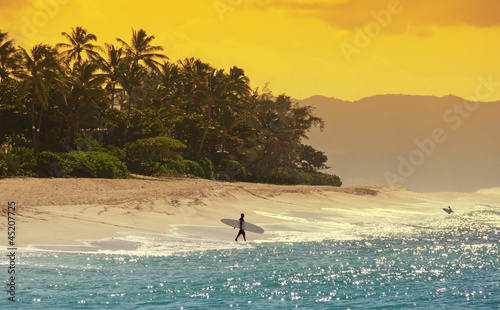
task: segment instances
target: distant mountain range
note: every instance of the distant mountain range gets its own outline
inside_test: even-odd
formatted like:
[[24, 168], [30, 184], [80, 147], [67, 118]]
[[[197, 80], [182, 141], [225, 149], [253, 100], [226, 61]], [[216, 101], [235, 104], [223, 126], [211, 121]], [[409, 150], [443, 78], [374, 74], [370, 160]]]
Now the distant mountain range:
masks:
[[346, 186], [353, 185], [399, 184], [416, 191], [454, 191], [471, 192], [480, 189], [500, 186], [500, 102], [469, 102], [462, 98], [450, 95], [443, 97], [403, 95], [378, 95], [352, 102], [320, 96], [314, 96], [297, 102], [315, 107], [315, 115], [322, 117], [325, 122], [325, 130], [313, 129], [305, 143], [328, 154], [330, 170], [324, 171], [337, 174]]

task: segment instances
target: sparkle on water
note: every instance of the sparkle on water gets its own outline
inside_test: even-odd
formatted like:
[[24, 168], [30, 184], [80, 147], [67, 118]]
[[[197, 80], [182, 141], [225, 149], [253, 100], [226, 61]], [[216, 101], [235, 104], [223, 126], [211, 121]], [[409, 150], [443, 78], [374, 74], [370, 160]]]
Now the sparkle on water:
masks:
[[[396, 224], [366, 227], [360, 224], [358, 229], [349, 233], [350, 238], [309, 241], [281, 242], [273, 240], [195, 251], [191, 250], [165, 254], [139, 255], [141, 248], [134, 253], [68, 253], [45, 251], [20, 253], [15, 305], [20, 308], [53, 309], [115, 308], [128, 309], [175, 309], [247, 307], [258, 309], [292, 308], [339, 309], [418, 309], [498, 309], [500, 302], [500, 264], [499, 251], [500, 213], [496, 207], [481, 205], [464, 214], [439, 218], [423, 225]], [[0, 302], [0, 307], [11, 306], [6, 294]], [[2, 290], [6, 291], [7, 282], [3, 281]], [[148, 253], [146, 247], [142, 253]]]

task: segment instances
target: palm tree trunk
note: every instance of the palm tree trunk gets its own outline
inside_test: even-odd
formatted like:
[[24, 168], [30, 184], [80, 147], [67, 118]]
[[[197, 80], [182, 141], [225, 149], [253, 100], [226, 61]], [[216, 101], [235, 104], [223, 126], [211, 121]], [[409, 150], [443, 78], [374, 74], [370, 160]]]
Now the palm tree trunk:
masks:
[[197, 155], [198, 158], [199, 156], [200, 158], [201, 154], [204, 144], [205, 140], [208, 133], [208, 128], [209, 126], [208, 121], [205, 126], [204, 131], [200, 145]]
[[114, 106], [115, 93], [116, 83], [113, 83], [112, 87], [111, 96], [111, 108], [115, 107]]
[[197, 157], [200, 157], [202, 152], [205, 140], [208, 133], [209, 126], [211, 119], [211, 109], [212, 105], [211, 102], [210, 102], [207, 108], [207, 121], [205, 125], [204, 131], [200, 145], [198, 152]]
[[31, 119], [32, 129], [33, 147], [36, 154], [38, 151], [38, 144], [36, 131], [35, 118], [35, 106], [33, 98], [31, 101]]
[[65, 149], [70, 150], [71, 150], [70, 144], [74, 139], [74, 133], [76, 129], [75, 126], [76, 122], [68, 119], [68, 123], [67, 130], [68, 130], [66, 135], [65, 142]]
[[36, 129], [36, 133], [37, 147], [35, 151], [36, 152], [38, 152], [39, 148], [40, 136], [40, 130], [42, 121], [43, 113], [44, 110], [43, 105], [41, 105], [40, 110], [38, 122], [38, 125]]
[[226, 146], [226, 141], [227, 131], [225, 128], [223, 131], [223, 135], [222, 150], [222, 156], [224, 157]]
[[131, 89], [127, 90], [128, 98], [128, 117], [130, 117], [131, 112], [132, 100], [133, 92], [133, 88], [129, 88]]

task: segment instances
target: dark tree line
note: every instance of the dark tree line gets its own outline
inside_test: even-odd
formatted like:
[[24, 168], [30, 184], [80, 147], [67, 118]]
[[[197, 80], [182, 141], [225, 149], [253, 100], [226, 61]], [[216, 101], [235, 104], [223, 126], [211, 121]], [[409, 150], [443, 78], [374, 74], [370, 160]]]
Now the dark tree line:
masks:
[[[163, 47], [153, 45], [155, 37], [147, 34], [145, 30], [133, 30], [130, 40], [118, 38], [114, 44], [98, 45], [96, 36], [80, 26], [68, 33], [62, 32], [62, 42], [54, 46], [41, 43], [27, 49], [19, 46], [0, 30], [0, 140], [5, 154], [11, 152], [25, 155], [17, 157], [18, 165], [32, 167], [32, 174], [37, 175], [35, 167], [41, 163], [38, 154], [51, 152], [60, 157], [73, 152], [104, 152], [126, 163], [129, 170], [137, 173], [185, 172], [211, 177], [233, 165], [231, 179], [238, 179], [238, 175], [257, 181], [342, 185], [338, 177], [320, 173], [319, 169], [324, 169], [327, 158], [324, 153], [302, 143], [311, 127], [323, 125], [323, 120], [315, 115], [311, 107], [298, 105], [285, 95], [274, 97], [268, 89], [252, 89], [243, 69], [234, 66], [228, 70], [218, 69], [199, 59], [189, 58], [173, 62], [163, 53]], [[212, 174], [206, 172], [212, 168]]]

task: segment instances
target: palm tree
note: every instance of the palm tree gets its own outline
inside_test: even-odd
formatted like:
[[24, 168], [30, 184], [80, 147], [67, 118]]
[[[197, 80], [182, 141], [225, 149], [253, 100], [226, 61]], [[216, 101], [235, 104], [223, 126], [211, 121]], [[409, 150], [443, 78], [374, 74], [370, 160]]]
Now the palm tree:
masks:
[[228, 101], [229, 93], [228, 83], [229, 79], [223, 70], [217, 70], [209, 65], [198, 60], [191, 59], [186, 58], [184, 62], [180, 62], [183, 68], [185, 77], [192, 85], [190, 85], [192, 96], [191, 101], [199, 105], [205, 116], [204, 129], [197, 155], [199, 157], [202, 152], [208, 132], [212, 125], [213, 111], [215, 109], [219, 109], [223, 106], [227, 105]]
[[179, 67], [177, 64], [169, 62], [164, 62], [159, 68], [159, 72], [158, 77], [159, 81], [158, 90], [162, 92], [164, 99], [169, 99], [180, 95], [179, 93], [180, 89], [179, 85], [181, 81], [181, 72]]
[[241, 123], [242, 116], [245, 112], [246, 104], [250, 97], [251, 89], [249, 83], [249, 78], [244, 74], [244, 70], [235, 66], [230, 69], [229, 75], [227, 77], [227, 102], [218, 110], [219, 118], [219, 124], [222, 134], [222, 153], [224, 154], [227, 149], [227, 139], [229, 134], [237, 125]]
[[312, 107], [308, 106], [302, 107], [293, 103], [289, 97], [282, 95], [273, 100], [267, 93], [262, 96], [254, 96], [252, 103], [253, 113], [247, 114], [247, 121], [254, 129], [255, 135], [253, 149], [253, 157], [247, 168], [255, 165], [254, 169], [258, 175], [265, 171], [272, 172], [277, 172], [278, 168], [291, 164], [290, 156], [297, 151], [301, 144], [300, 140], [306, 138], [307, 131], [313, 126], [319, 126], [322, 130], [324, 123], [322, 119], [312, 114]]
[[2, 33], [0, 30], [0, 80], [4, 79], [10, 76], [18, 70], [20, 69], [20, 55], [14, 46], [14, 40], [8, 40], [8, 33]]
[[100, 57], [98, 61], [99, 61], [100, 67], [107, 79], [108, 83], [106, 88], [111, 89], [111, 105], [114, 105], [116, 89], [116, 85], [118, 82], [120, 73], [119, 71], [121, 66], [124, 59], [124, 52], [122, 48], [118, 48], [111, 44], [105, 43], [106, 51], [105, 49], [106, 58]]
[[249, 98], [251, 91], [250, 82], [249, 78], [245, 75], [244, 70], [235, 66], [230, 69], [229, 76], [229, 87], [233, 101], [237, 102], [246, 100]]
[[131, 110], [132, 105], [136, 103], [142, 97], [140, 93], [146, 91], [141, 87], [148, 73], [146, 69], [135, 61], [130, 57], [126, 57], [121, 62], [119, 66], [119, 70], [117, 72], [117, 81], [122, 87], [128, 97], [128, 111], [127, 115], [130, 116]]
[[99, 59], [99, 54], [95, 51], [102, 49], [98, 46], [94, 45], [90, 42], [97, 41], [97, 37], [93, 34], [87, 32], [87, 30], [79, 26], [72, 29], [71, 35], [63, 31], [62, 34], [70, 43], [60, 43], [56, 45], [56, 49], [61, 49], [63, 48], [68, 49], [60, 53], [64, 58], [70, 60], [75, 60], [80, 63], [82, 62], [82, 53], [86, 53], [87, 56], [91, 59]]
[[67, 104], [60, 109], [61, 113], [67, 124], [67, 133], [64, 146], [68, 147], [74, 139], [74, 133], [79, 131], [83, 127], [95, 127], [99, 124], [100, 116], [99, 102], [104, 96], [102, 86], [105, 80], [105, 75], [97, 73], [100, 68], [98, 62], [86, 60], [81, 63], [76, 62], [69, 72], [69, 80], [66, 84], [67, 90]]
[[226, 152], [227, 137], [229, 134], [241, 121], [236, 112], [229, 106], [227, 106], [220, 114], [219, 120], [221, 129], [222, 131], [222, 151], [223, 157]]
[[[33, 143], [35, 152], [38, 152], [39, 146], [39, 138], [43, 115], [44, 110], [48, 108], [48, 94], [50, 89], [57, 89], [62, 91], [61, 74], [61, 69], [57, 51], [48, 45], [42, 44], [37, 44], [29, 52], [20, 47], [22, 58], [23, 72], [19, 73], [23, 81], [23, 93], [30, 91], [33, 97], [31, 100], [31, 119], [33, 135]], [[35, 100], [37, 100], [40, 106], [38, 114], [36, 111]]]
[[[181, 70], [182, 98], [185, 102], [193, 101], [194, 94], [195, 94], [198, 88], [200, 88], [203, 83], [208, 72], [213, 69], [208, 64], [203, 62], [199, 59], [192, 58], [185, 58], [184, 61], [179, 60], [178, 62]], [[189, 107], [194, 109], [198, 108], [202, 106], [193, 104]]]
[[163, 51], [163, 47], [159, 46], [152, 46], [151, 43], [155, 38], [155, 36], [148, 36], [145, 30], [141, 29], [138, 31], [132, 29], [132, 33], [131, 44], [126, 43], [123, 39], [117, 38], [116, 40], [121, 43], [127, 55], [132, 57], [137, 64], [140, 61], [142, 61], [144, 65], [152, 70], [157, 71], [158, 67], [161, 64], [156, 60], [168, 60], [168, 57], [162, 54], [156, 52]]

